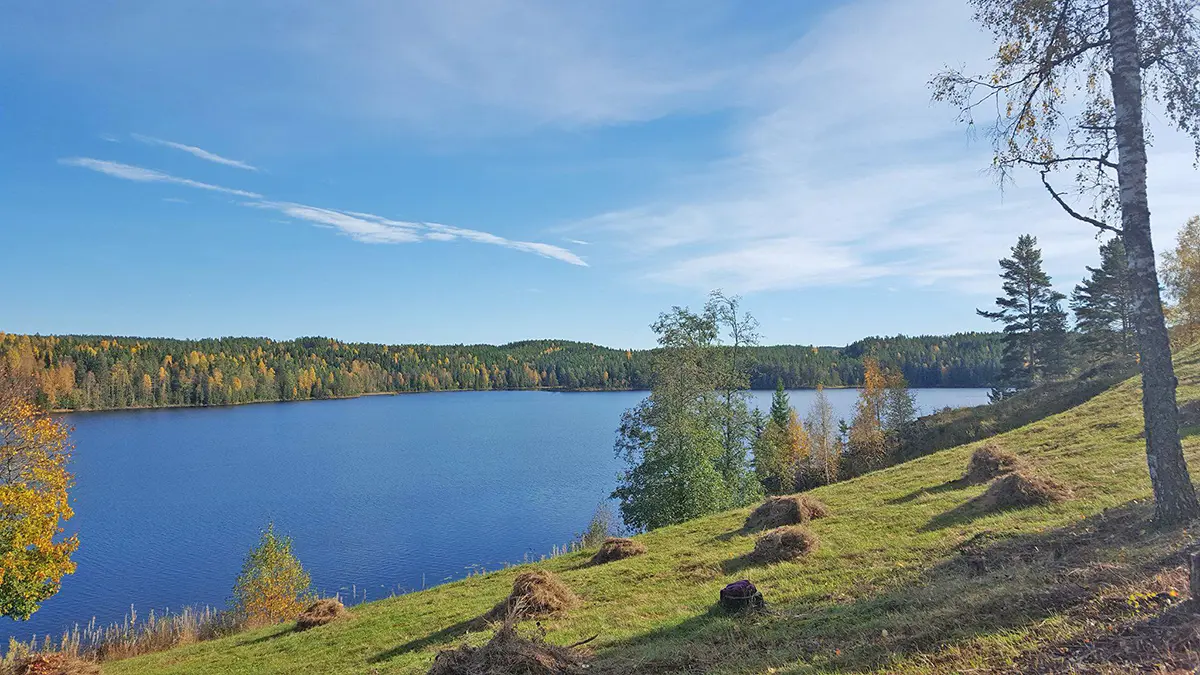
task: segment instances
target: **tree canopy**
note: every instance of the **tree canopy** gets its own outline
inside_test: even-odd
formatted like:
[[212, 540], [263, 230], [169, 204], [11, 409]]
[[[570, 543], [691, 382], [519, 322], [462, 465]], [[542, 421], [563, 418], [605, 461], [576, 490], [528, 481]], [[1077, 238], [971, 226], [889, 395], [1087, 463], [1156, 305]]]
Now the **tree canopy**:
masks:
[[[539, 340], [498, 345], [389, 345], [345, 342], [318, 337], [281, 341], [264, 338], [220, 338], [197, 340], [91, 336], [36, 336], [0, 333], [0, 360], [37, 382], [39, 402], [46, 407], [71, 410], [147, 407], [224, 405], [256, 401], [320, 399], [383, 392], [557, 388], [572, 390], [642, 390], [650, 388], [655, 350], [624, 350], [571, 341]], [[862, 356], [876, 354], [887, 366], [900, 369], [912, 386], [990, 386], [998, 370], [998, 334], [964, 333], [946, 336], [867, 338], [843, 348], [804, 346], [744, 346], [739, 366], [749, 388], [772, 389], [780, 379], [787, 388], [858, 385], [862, 380]]]

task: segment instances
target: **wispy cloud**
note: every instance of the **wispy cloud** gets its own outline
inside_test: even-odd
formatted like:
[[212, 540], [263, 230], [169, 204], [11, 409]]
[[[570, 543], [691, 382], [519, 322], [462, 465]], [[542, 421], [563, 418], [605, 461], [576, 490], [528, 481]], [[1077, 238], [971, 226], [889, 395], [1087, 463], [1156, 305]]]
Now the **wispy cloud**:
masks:
[[584, 246], [591, 245], [591, 242], [586, 241], [577, 239], [567, 239], [568, 242], [578, 245], [582, 245]]
[[[1046, 196], [1034, 174], [1001, 192], [985, 170], [992, 154], [986, 142], [973, 142], [948, 108], [931, 105], [926, 81], [950, 59], [982, 64], [994, 47], [972, 23], [969, 8], [959, 0], [929, 0], [919, 3], [861, 0], [830, 10], [794, 45], [762, 61], [738, 96], [745, 110], [729, 131], [730, 155], [697, 168], [692, 175], [663, 187], [655, 199], [583, 220], [567, 230], [586, 239], [604, 237], [624, 248], [634, 274], [644, 279], [695, 288], [725, 287], [745, 292], [847, 285], [936, 285], [974, 292], [994, 287], [998, 261], [1023, 231], [1038, 235], [1057, 283], [1069, 285], [1096, 256], [1093, 231], [1063, 215]], [[1165, 212], [1196, 178], [1185, 171], [1174, 187], [1155, 192], [1156, 214], [1170, 232], [1184, 216]], [[1151, 181], [1171, 175], [1167, 160], [1187, 145], [1185, 139], [1174, 140], [1164, 130], [1158, 139]]]
[[250, 171], [259, 171], [258, 168], [242, 161], [227, 158], [198, 147], [134, 133], [130, 136], [140, 142], [151, 145], [157, 145], [183, 151], [206, 161]]
[[261, 194], [248, 191], [230, 188], [178, 177], [156, 170], [105, 160], [77, 157], [59, 160], [61, 164], [84, 168], [117, 178], [139, 182], [165, 183], [178, 185], [254, 199], [262, 198]]
[[82, 167], [121, 179], [142, 182], [161, 182], [235, 195], [255, 200], [242, 204], [249, 207], [276, 211], [291, 218], [334, 229], [360, 242], [378, 244], [414, 243], [424, 241], [450, 241], [461, 240], [497, 246], [529, 253], [579, 266], [589, 266], [582, 258], [565, 248], [545, 243], [515, 240], [482, 231], [434, 223], [399, 221], [368, 213], [352, 211], [343, 211], [290, 202], [267, 200], [261, 194], [214, 185], [174, 176], [155, 170], [110, 161], [87, 158], [67, 158], [59, 161], [64, 165]]
[[487, 232], [435, 223], [399, 221], [368, 213], [353, 211], [341, 211], [289, 202], [262, 201], [246, 203], [251, 207], [275, 210], [295, 219], [302, 220], [318, 226], [333, 228], [357, 241], [368, 243], [413, 243], [423, 241], [450, 241], [461, 240], [497, 246], [529, 253], [579, 266], [587, 266], [586, 262], [570, 250], [550, 244], [509, 239]]

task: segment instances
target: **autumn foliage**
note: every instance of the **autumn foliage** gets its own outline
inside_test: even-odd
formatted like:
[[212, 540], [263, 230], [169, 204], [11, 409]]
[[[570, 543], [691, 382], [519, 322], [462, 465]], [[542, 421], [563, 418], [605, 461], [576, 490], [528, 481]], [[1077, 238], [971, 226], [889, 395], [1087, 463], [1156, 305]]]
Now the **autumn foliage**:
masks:
[[57, 538], [63, 532], [62, 523], [74, 515], [67, 499], [74, 478], [67, 468], [71, 451], [68, 427], [52, 418], [32, 402], [28, 390], [0, 363], [0, 616], [27, 620], [44, 600], [58, 592], [62, 578], [76, 569], [71, 557], [79, 545], [75, 535]]
[[233, 611], [243, 625], [249, 627], [269, 625], [297, 618], [311, 599], [310, 594], [311, 579], [292, 552], [291, 538], [276, 533], [272, 524], [263, 532], [258, 543], [248, 555], [235, 585], [233, 597]]

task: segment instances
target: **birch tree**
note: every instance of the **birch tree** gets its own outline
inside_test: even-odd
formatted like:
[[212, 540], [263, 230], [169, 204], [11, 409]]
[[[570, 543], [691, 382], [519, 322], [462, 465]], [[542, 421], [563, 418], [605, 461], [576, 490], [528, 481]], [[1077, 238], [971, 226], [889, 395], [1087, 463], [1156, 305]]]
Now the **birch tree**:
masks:
[[936, 75], [931, 83], [935, 99], [958, 107], [963, 122], [974, 125], [977, 114], [985, 115], [995, 151], [993, 166], [1002, 186], [1019, 170], [1035, 170], [1049, 196], [1071, 217], [1097, 229], [1118, 234], [1125, 244], [1142, 379], [1147, 461], [1156, 505], [1156, 520], [1168, 525], [1200, 516], [1200, 507], [1188, 473], [1178, 433], [1176, 386], [1153, 249], [1147, 185], [1147, 134], [1143, 118], [1148, 102], [1161, 106], [1163, 119], [1192, 137], [1200, 154], [1200, 0], [971, 0], [977, 22], [992, 33], [998, 46], [992, 72], [975, 76], [953, 68]]

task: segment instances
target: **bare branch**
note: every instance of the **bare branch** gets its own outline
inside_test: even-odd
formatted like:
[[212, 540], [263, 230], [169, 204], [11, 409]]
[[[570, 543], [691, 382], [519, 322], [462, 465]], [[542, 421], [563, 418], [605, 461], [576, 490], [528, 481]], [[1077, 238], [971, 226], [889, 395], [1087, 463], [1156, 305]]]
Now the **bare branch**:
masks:
[[1108, 160], [1107, 155], [1102, 157], [1082, 156], [1074, 156], [1057, 158], [1046, 160], [1034, 160], [1018, 157], [1014, 158], [1015, 161], [1022, 164], [1044, 167], [1051, 167], [1061, 163], [1078, 162], [1096, 163], [1101, 166], [1113, 169], [1117, 169], [1118, 165], [1112, 161]]
[[1089, 224], [1102, 230], [1110, 231], [1120, 235], [1124, 234], [1122, 229], [1113, 226], [1099, 220], [1079, 213], [1063, 200], [1061, 193], [1055, 191], [1049, 182], [1047, 176], [1049, 172], [1049, 168], [1043, 168], [1040, 173], [1043, 183], [1047, 190], [1057, 203], [1071, 216], [1076, 219]]

